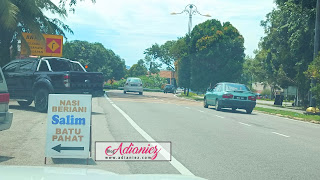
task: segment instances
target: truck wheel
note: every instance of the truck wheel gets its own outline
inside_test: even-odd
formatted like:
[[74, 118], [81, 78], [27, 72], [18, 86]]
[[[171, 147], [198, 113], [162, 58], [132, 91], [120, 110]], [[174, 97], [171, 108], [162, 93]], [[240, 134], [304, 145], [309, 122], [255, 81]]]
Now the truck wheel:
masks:
[[23, 107], [28, 107], [26, 106], [32, 105], [30, 104], [34, 101], [32, 100], [29, 100], [25, 101], [18, 101], [18, 104]]
[[48, 97], [49, 93], [47, 89], [40, 89], [36, 92], [34, 100], [36, 110], [40, 112], [46, 112], [48, 107]]
[[124, 94], [126, 94], [126, 91], [124, 91]]
[[254, 109], [246, 109], [246, 113], [249, 114], [251, 114], [253, 110]]

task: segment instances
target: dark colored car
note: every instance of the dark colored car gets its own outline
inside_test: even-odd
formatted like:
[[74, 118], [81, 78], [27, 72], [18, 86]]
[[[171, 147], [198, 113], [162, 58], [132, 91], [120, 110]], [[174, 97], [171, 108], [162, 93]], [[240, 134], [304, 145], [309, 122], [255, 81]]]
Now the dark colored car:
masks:
[[253, 110], [256, 104], [256, 98], [255, 94], [248, 89], [245, 85], [241, 84], [234, 83], [222, 82], [223, 83], [219, 83], [212, 89], [209, 88], [206, 93], [204, 99], [204, 108], [208, 108], [209, 105], [213, 105], [217, 111], [221, 110], [223, 108], [230, 108], [234, 111], [237, 109], [245, 109], [248, 114], [250, 114]]
[[174, 85], [167, 84], [169, 85], [166, 85], [164, 89], [164, 93], [174, 93], [175, 94], [176, 93], [176, 89], [175, 89]]
[[91, 94], [94, 96], [100, 96], [104, 94], [103, 87], [103, 74], [96, 72], [87, 72], [79, 62], [66, 59], [49, 57], [51, 58], [33, 58], [14, 60], [7, 64], [2, 69], [7, 82], [8, 90], [12, 99], [17, 99], [20, 106], [29, 106], [34, 101], [36, 110], [43, 112], [47, 110], [48, 102], [48, 94]]

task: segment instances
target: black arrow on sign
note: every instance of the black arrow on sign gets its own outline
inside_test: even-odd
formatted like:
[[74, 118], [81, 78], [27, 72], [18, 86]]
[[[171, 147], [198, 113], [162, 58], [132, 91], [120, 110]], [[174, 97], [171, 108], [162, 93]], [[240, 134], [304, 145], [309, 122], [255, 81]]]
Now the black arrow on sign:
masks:
[[84, 150], [84, 147], [61, 147], [61, 144], [58, 145], [52, 148], [54, 150], [60, 153], [61, 150]]

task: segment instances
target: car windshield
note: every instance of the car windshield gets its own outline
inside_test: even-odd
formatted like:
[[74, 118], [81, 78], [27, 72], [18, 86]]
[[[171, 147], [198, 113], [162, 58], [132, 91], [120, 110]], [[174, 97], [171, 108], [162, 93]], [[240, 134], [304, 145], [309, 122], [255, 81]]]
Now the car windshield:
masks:
[[320, 179], [320, 0], [0, 0], [0, 66], [4, 75], [0, 79], [0, 180], [13, 179], [182, 179], [275, 179]]
[[225, 84], [225, 90], [228, 91], [249, 91], [249, 90], [245, 85], [239, 84]]

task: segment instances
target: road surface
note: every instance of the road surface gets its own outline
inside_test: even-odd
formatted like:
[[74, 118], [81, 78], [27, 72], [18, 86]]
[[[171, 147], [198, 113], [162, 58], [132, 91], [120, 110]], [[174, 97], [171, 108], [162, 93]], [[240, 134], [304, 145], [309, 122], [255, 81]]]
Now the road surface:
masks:
[[[241, 110], [234, 112], [230, 110], [216, 111], [214, 107], [204, 108], [201, 103], [178, 98], [171, 94], [144, 92], [143, 96], [132, 93], [123, 94], [121, 90], [108, 91], [106, 97], [93, 98], [93, 117], [92, 121], [93, 149], [92, 158], [87, 166], [85, 160], [73, 159], [49, 159], [46, 166], [79, 167], [101, 169], [122, 174], [182, 174], [193, 175], [209, 179], [318, 179], [320, 175], [320, 142], [320, 125], [308, 123], [256, 112], [248, 114]], [[0, 165], [21, 165], [44, 166], [44, 158], [46, 127], [46, 114], [35, 112], [34, 107], [22, 108], [15, 102], [10, 102], [10, 109], [14, 114], [13, 124], [10, 130], [0, 132]], [[132, 162], [120, 161], [116, 162], [94, 161], [94, 141], [146, 141], [146, 137], [158, 141], [172, 141], [172, 161], [154, 161]], [[139, 127], [133, 126], [130, 118]]]

